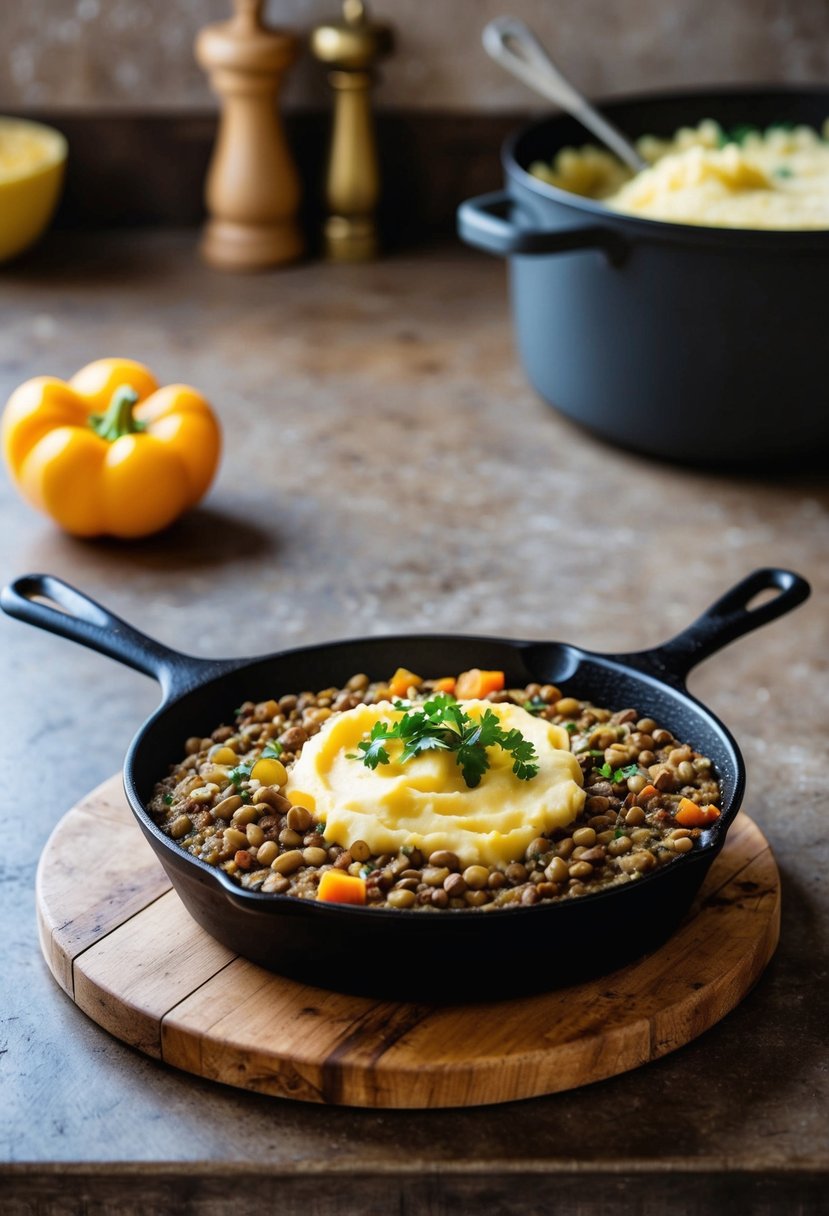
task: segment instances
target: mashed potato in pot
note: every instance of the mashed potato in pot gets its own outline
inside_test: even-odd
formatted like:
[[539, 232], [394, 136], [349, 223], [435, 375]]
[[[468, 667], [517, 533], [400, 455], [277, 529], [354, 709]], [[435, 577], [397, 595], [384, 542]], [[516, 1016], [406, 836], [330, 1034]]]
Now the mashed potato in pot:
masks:
[[[829, 142], [810, 127], [773, 126], [765, 131], [744, 127], [728, 133], [710, 119], [691, 129], [682, 129], [669, 141], [644, 136], [636, 145], [650, 167], [634, 175], [608, 152], [598, 148], [562, 149], [550, 166], [538, 161], [529, 168], [535, 176], [562, 189], [601, 201], [616, 211], [664, 221], [729, 228], [795, 230], [829, 229]], [[829, 135], [829, 119], [823, 135]]]

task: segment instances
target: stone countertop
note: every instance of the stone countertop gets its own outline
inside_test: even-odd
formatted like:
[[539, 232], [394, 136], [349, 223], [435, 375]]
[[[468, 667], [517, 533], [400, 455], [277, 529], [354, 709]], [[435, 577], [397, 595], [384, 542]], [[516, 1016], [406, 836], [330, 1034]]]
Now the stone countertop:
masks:
[[818, 1211], [826, 1168], [826, 936], [825, 723], [829, 717], [826, 616], [829, 493], [816, 477], [775, 480], [678, 470], [606, 448], [564, 421], [535, 397], [514, 358], [501, 264], [452, 248], [363, 267], [308, 265], [261, 277], [220, 276], [197, 264], [192, 234], [160, 233], [87, 238], [63, 236], [0, 276], [0, 401], [23, 379], [45, 372], [66, 376], [93, 358], [115, 351], [150, 363], [163, 381], [188, 380], [205, 390], [222, 417], [227, 442], [219, 478], [204, 505], [163, 536], [133, 544], [72, 541], [23, 505], [1, 477], [0, 578], [44, 570], [65, 577], [169, 645], [205, 655], [245, 654], [360, 633], [438, 630], [560, 639], [614, 652], [647, 648], [682, 628], [730, 585], [759, 565], [787, 565], [811, 579], [815, 593], [805, 607], [709, 660], [692, 676], [691, 689], [730, 725], [744, 749], [750, 776], [746, 807], [771, 840], [783, 875], [782, 945], [762, 981], [737, 1010], [698, 1040], [657, 1063], [582, 1090], [503, 1107], [427, 1112], [330, 1109], [245, 1094], [172, 1071], [123, 1046], [85, 1018], [55, 985], [40, 956], [33, 912], [36, 859], [55, 821], [84, 793], [119, 768], [130, 737], [158, 699], [152, 682], [97, 655], [5, 618], [0, 621], [2, 799], [0, 1068], [0, 1208], [17, 1215], [62, 1193], [65, 1209], [147, 1211], [190, 1202], [216, 1212], [252, 1211], [279, 1202], [281, 1212], [542, 1212], [554, 1196], [561, 1212], [662, 1211]]

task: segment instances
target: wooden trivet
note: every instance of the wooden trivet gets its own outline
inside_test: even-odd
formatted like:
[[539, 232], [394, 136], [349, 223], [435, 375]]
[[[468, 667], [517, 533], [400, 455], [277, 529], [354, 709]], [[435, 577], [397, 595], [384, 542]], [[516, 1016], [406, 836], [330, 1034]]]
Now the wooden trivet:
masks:
[[38, 870], [37, 901], [41, 946], [57, 982], [89, 1017], [121, 1040], [173, 1066], [216, 1081], [285, 1098], [368, 1107], [447, 1107], [497, 1103], [566, 1090], [629, 1070], [676, 1049], [709, 1028], [738, 1004], [763, 972], [779, 940], [780, 877], [768, 843], [747, 814], [739, 815], [689, 917], [666, 945], [652, 955], [610, 975], [560, 991], [487, 1004], [444, 1007], [386, 1002], [328, 992], [274, 975], [237, 956], [211, 938], [189, 917], [132, 817], [117, 777], [112, 777], [62, 818], [46, 845]]

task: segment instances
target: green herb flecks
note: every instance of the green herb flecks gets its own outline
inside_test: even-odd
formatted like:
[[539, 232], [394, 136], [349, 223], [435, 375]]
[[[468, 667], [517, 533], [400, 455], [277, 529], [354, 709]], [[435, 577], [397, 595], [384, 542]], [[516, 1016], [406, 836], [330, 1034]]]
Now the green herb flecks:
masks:
[[252, 764], [240, 764], [229, 770], [228, 777], [238, 791], [241, 787], [242, 783], [249, 779], [252, 769]]
[[718, 137], [718, 146], [721, 148], [731, 143], [742, 145], [751, 135], [758, 135], [761, 133], [759, 128], [750, 124], [738, 124], [727, 130], [721, 128]]
[[270, 740], [261, 753], [261, 758], [273, 758], [280, 759], [284, 751], [283, 745], [277, 740]]
[[638, 774], [639, 770], [637, 764], [632, 764], [622, 768], [613, 769], [609, 763], [606, 763], [596, 770], [601, 776], [618, 784]]
[[169, 806], [173, 803], [173, 795], [170, 793], [166, 793], [163, 798], [164, 803]]
[[488, 708], [479, 720], [472, 719], [450, 694], [439, 694], [415, 711], [402, 702], [395, 702], [395, 707], [404, 714], [396, 723], [376, 722], [368, 739], [358, 743], [362, 761], [370, 770], [391, 763], [386, 744], [392, 740], [399, 740], [403, 747], [397, 762], [405, 763], [420, 754], [433, 750], [454, 752], [465, 782], [469, 788], [476, 788], [491, 764], [486, 749], [497, 745], [513, 757], [512, 771], [521, 780], [530, 780], [538, 774], [537, 754], [533, 744], [525, 738], [518, 729], [504, 730], [498, 716]]
[[794, 171], [790, 166], [784, 165], [780, 165], [773, 170], [773, 176], [780, 179], [788, 179], [794, 177]]
[[535, 716], [539, 715], [542, 711], [548, 708], [548, 704], [540, 697], [535, 697], [524, 701], [523, 706], [524, 710]]

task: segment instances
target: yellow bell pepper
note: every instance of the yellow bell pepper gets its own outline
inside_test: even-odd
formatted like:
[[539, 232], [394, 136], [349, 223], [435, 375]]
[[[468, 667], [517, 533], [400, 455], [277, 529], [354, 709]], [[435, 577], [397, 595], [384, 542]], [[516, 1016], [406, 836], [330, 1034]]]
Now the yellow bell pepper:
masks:
[[83, 537], [106, 535], [124, 538], [145, 537], [166, 527], [203, 497], [213, 478], [220, 454], [220, 427], [209, 405], [195, 389], [184, 385], [159, 386], [147, 367], [132, 360], [109, 358], [88, 364], [68, 381], [40, 376], [21, 385], [8, 400], [2, 422], [2, 447], [11, 474], [24, 499], [53, 518], [66, 532]]

